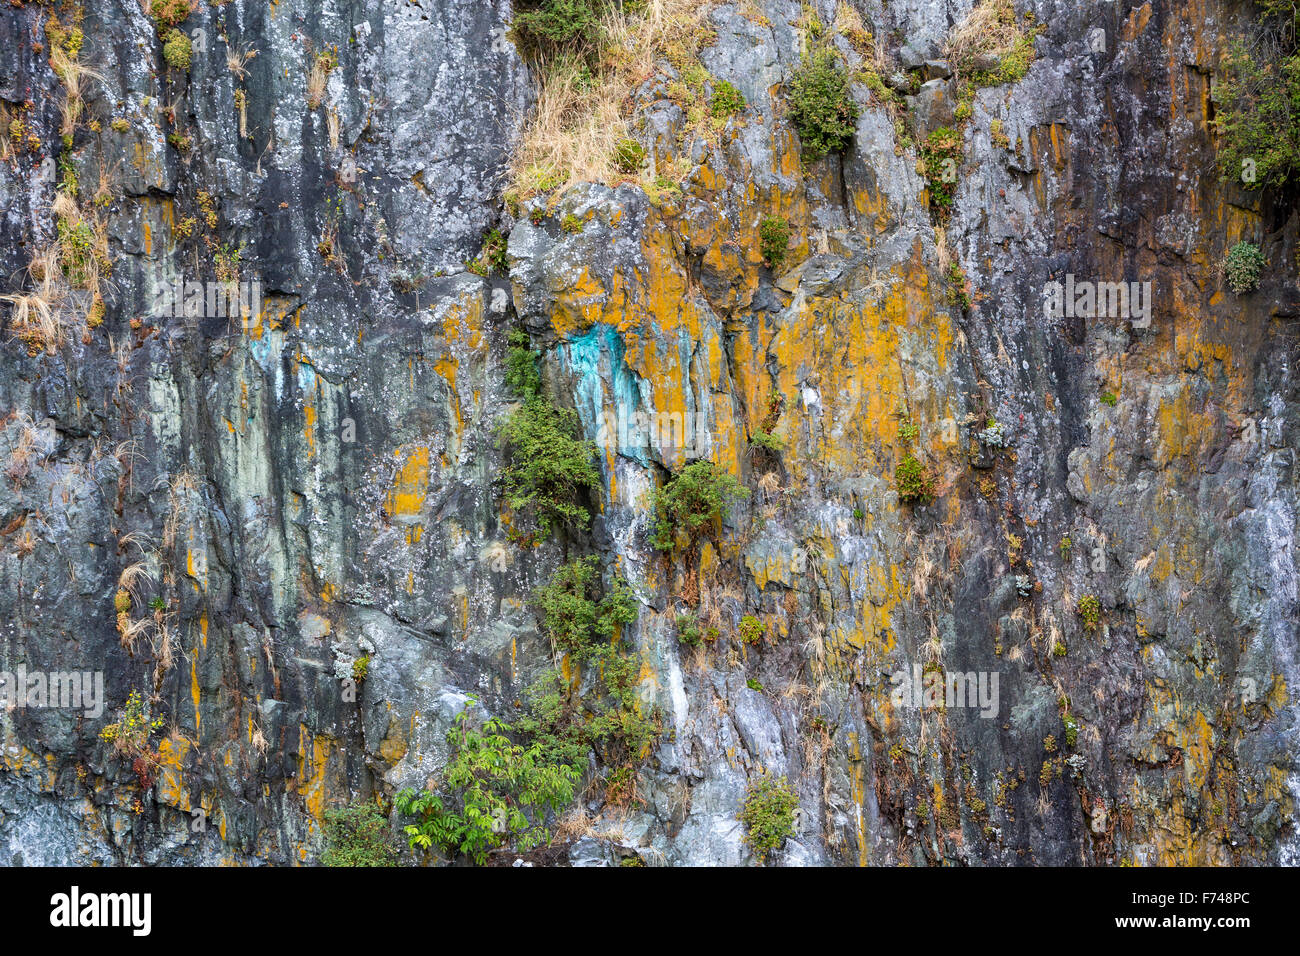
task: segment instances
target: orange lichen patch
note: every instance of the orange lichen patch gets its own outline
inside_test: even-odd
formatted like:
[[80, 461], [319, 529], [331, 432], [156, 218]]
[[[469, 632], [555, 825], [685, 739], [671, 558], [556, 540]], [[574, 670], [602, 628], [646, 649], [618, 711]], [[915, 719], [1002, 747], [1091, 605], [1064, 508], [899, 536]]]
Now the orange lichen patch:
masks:
[[[199, 648], [194, 648], [191, 654], [191, 695], [194, 712], [194, 724], [196, 736], [200, 733], [201, 713], [200, 703], [201, 699], [201, 692], [197, 672], [197, 663]], [[204, 621], [205, 643], [206, 641], [206, 617]]]
[[194, 547], [194, 532], [191, 528], [188, 533], [189, 543], [186, 552], [186, 567], [187, 575], [198, 593], [206, 593], [208, 586], [208, 569], [206, 548], [200, 547]]
[[394, 765], [404, 757], [409, 748], [410, 734], [413, 730], [413, 722], [409, 727], [395, 717], [392, 712], [391, 702], [387, 706], [389, 713], [389, 721], [384, 738], [379, 745], [378, 754], [389, 766]]
[[407, 543], [418, 541], [418, 535], [412, 537], [411, 530], [419, 525], [415, 520], [421, 515], [428, 492], [430, 472], [428, 447], [416, 445], [405, 450], [398, 448], [395, 453], [401, 464], [386, 500], [386, 509], [391, 517], [408, 525]]
[[189, 791], [184, 782], [184, 766], [191, 748], [190, 741], [183, 737], [168, 738], [163, 740], [158, 747], [159, 769], [157, 776], [157, 793], [160, 802], [187, 813], [191, 808]]
[[293, 787], [302, 796], [305, 811], [318, 823], [323, 820], [330, 765], [335, 749], [332, 739], [324, 735], [312, 735], [306, 725], [300, 725], [301, 738], [297, 777]]
[[869, 849], [867, 842], [867, 823], [865, 814], [866, 798], [868, 790], [866, 763], [863, 759], [860, 740], [857, 732], [851, 731], [848, 734], [848, 759], [850, 766], [850, 793], [856, 813], [856, 832], [860, 866], [867, 866], [871, 864]]

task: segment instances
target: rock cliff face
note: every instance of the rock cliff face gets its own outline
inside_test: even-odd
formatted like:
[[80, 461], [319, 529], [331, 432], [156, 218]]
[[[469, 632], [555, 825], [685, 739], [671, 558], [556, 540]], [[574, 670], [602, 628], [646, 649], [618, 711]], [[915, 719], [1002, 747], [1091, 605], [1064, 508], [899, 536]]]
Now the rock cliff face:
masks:
[[[1253, 15], [1234, 0], [1015, 0], [1035, 53], [1021, 77], [977, 86], [963, 107], [944, 49], [972, 0], [854, 0], [849, 6], [883, 53], [894, 106], [863, 82], [872, 65], [832, 0], [706, 4], [699, 64], [744, 94], [745, 108], [702, 133], [671, 90], [682, 69], [665, 59], [622, 107], [660, 191], [634, 175], [504, 202], [508, 168], [539, 83], [511, 40], [509, 0], [241, 0], [199, 5], [180, 26], [192, 40], [188, 71], [166, 63], [156, 23], [137, 0], [50, 1], [0, 7], [0, 94], [12, 132], [0, 170], [0, 263], [11, 294], [41, 287], [40, 255], [80, 220], [101, 277], [57, 292], [55, 332], [24, 334], [19, 301], [6, 302], [0, 384], [0, 670], [103, 672], [104, 712], [19, 701], [1, 714], [0, 859], [15, 863], [315, 863], [329, 807], [374, 800], [400, 825], [392, 794], [440, 777], [453, 719], [466, 707], [512, 720], [554, 657], [528, 596], [578, 549], [629, 581], [639, 612], [622, 636], [641, 653], [640, 702], [663, 726], [639, 770], [635, 798], [613, 807], [599, 784], [583, 791], [543, 862], [737, 864], [753, 861], [738, 813], [761, 772], [786, 777], [799, 800], [794, 829], [769, 864], [1239, 864], [1300, 862], [1296, 532], [1300, 338], [1295, 196], [1225, 185], [1215, 168], [1210, 87], [1224, 45]], [[521, 541], [502, 496], [497, 424], [519, 400], [505, 382], [508, 332], [523, 328], [541, 357], [546, 390], [597, 444], [602, 490], [589, 536]], [[708, 459], [750, 488], [691, 567], [652, 548], [649, 493], [690, 461]], [[786, 97], [793, 72], [813, 40], [833, 46], [853, 78], [857, 132], [845, 152], [804, 162]], [[1043, 292], [1053, 281], [1149, 283], [1150, 316], [1047, 314]], [[221, 279], [250, 283], [246, 315], [159, 313], [160, 290]], [[913, 141], [948, 125], [960, 130], [951, 209], [937, 217]], [[918, 706], [897, 675], [972, 675], [991, 706]], [[1258, 291], [1235, 296], [1220, 275], [1226, 250], [1247, 239], [1270, 260]], [[80, 10], [83, 111], [63, 140], [69, 70], [50, 64]], [[895, 470], [912, 454], [930, 471], [933, 501], [899, 500]], [[120, 746], [133, 690], [147, 702], [144, 763]], [[718, 638], [694, 649], [677, 638], [683, 606], [707, 616]], [[469, 269], [492, 228], [507, 236], [505, 270]], [[789, 223], [789, 250], [765, 264], [761, 225], [773, 217]], [[745, 615], [766, 626], [757, 645], [736, 636]], [[55, 202], [76, 181], [76, 218]]]

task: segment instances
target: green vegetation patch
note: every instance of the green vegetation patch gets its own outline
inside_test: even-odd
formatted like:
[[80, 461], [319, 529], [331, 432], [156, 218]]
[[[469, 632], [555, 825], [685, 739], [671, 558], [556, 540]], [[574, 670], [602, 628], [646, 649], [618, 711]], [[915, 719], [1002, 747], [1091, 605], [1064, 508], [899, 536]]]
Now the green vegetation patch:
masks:
[[829, 46], [819, 46], [807, 52], [789, 82], [787, 92], [790, 120], [798, 132], [806, 154], [810, 160], [817, 160], [828, 154], [843, 151], [852, 143], [860, 110], [850, 95], [849, 78], [838, 56]]

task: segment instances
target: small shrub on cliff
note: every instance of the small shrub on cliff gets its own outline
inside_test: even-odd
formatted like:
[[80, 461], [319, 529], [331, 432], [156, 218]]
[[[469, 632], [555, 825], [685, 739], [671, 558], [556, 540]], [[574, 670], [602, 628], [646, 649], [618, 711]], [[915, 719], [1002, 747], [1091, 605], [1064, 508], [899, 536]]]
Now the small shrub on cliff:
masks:
[[509, 842], [522, 851], [544, 844], [550, 837], [544, 825], [547, 811], [555, 812], [572, 801], [581, 772], [575, 767], [547, 762], [537, 745], [525, 748], [510, 741], [511, 726], [492, 717], [479, 726], [467, 706], [446, 736], [452, 754], [444, 771], [444, 793], [407, 788], [398, 793], [395, 802], [399, 811], [417, 820], [404, 828], [411, 847], [428, 849], [435, 844], [446, 852], [465, 854], [481, 865], [491, 850]]
[[1258, 288], [1261, 275], [1266, 262], [1258, 246], [1244, 241], [1238, 243], [1230, 249], [1224, 261], [1223, 272], [1227, 283], [1234, 293], [1238, 295], [1248, 294]]
[[957, 171], [961, 156], [962, 139], [960, 133], [948, 127], [942, 127], [931, 132], [921, 151], [921, 171], [927, 180], [931, 206], [945, 212], [951, 205], [956, 192]]
[[900, 501], [912, 504], [920, 503], [925, 505], [934, 499], [933, 480], [921, 462], [912, 454], [907, 453], [897, 467], [895, 474], [896, 490]]
[[1218, 139], [1218, 158], [1223, 177], [1249, 189], [1283, 185], [1300, 173], [1300, 53], [1297, 49], [1297, 37], [1300, 33], [1300, 7], [1291, 0], [1255, 0], [1263, 15], [1252, 37], [1234, 43], [1222, 62], [1222, 70], [1212, 87], [1215, 112], [1213, 123]]
[[741, 618], [739, 629], [739, 635], [741, 642], [747, 645], [757, 645], [762, 639], [766, 631], [766, 625], [758, 618], [752, 615], [746, 615]]
[[326, 846], [320, 861], [326, 867], [391, 867], [396, 865], [397, 849], [392, 845], [388, 819], [373, 804], [355, 804], [328, 810], [324, 814]]
[[741, 112], [746, 105], [744, 96], [734, 85], [726, 81], [720, 81], [715, 85], [710, 105], [710, 111], [715, 118], [725, 118]]
[[720, 471], [710, 462], [697, 462], [687, 466], [653, 495], [655, 527], [652, 543], [657, 550], [669, 551], [673, 549], [678, 531], [683, 532], [692, 544], [714, 523], [725, 520], [733, 503], [748, 496], [748, 491], [729, 474]]
[[619, 170], [627, 174], [637, 173], [645, 163], [646, 152], [643, 146], [634, 139], [624, 138], [617, 143], [614, 150], [614, 163]]
[[163, 44], [163, 58], [170, 67], [187, 72], [190, 68], [192, 55], [192, 44], [189, 36], [179, 30], [173, 29], [165, 36]]
[[1094, 595], [1085, 595], [1078, 600], [1076, 609], [1085, 629], [1090, 630], [1096, 629], [1100, 622], [1101, 612], [1100, 600]]
[[161, 34], [179, 24], [189, 17], [196, 5], [195, 0], [151, 0], [149, 7], [149, 14]]
[[1034, 39], [1044, 28], [1035, 23], [1031, 14], [1026, 16], [1023, 27], [1017, 20], [1013, 0], [986, 0], [974, 7], [964, 21], [952, 31], [946, 50], [947, 56], [959, 77], [977, 86], [987, 86], [1018, 82], [1026, 75], [1035, 57]]
[[559, 652], [576, 654], [581, 660], [589, 656], [591, 649], [602, 641], [608, 643], [620, 626], [636, 621], [637, 605], [631, 591], [622, 580], [616, 578], [606, 594], [598, 596], [599, 564], [594, 555], [572, 561], [558, 569], [547, 584], [536, 589], [533, 600], [541, 612], [541, 628]]
[[779, 848], [787, 838], [794, 835], [794, 821], [798, 800], [784, 777], [773, 779], [765, 773], [760, 778], [749, 785], [741, 815], [741, 819], [745, 829], [745, 842], [750, 848], [760, 864], [765, 863], [769, 853]]
[[602, 15], [609, 5], [608, 0], [521, 0], [515, 4], [516, 10], [512, 27], [517, 44], [525, 54], [544, 58], [560, 55], [586, 55], [597, 49], [603, 37]]
[[498, 228], [492, 228], [485, 236], [479, 257], [468, 265], [468, 271], [485, 278], [496, 272], [505, 276], [509, 270], [509, 264], [507, 255], [508, 239]]
[[1068, 713], [1063, 717], [1064, 727], [1063, 739], [1067, 747], [1074, 748], [1077, 742], [1080, 725], [1077, 719]]
[[775, 217], [767, 217], [761, 222], [759, 233], [761, 254], [765, 264], [772, 270], [778, 269], [784, 261], [788, 250], [790, 231], [787, 221], [783, 218]]
[[843, 151], [853, 142], [859, 110], [850, 95], [848, 76], [834, 51], [828, 47], [818, 47], [806, 54], [790, 80], [787, 93], [791, 121], [797, 130], [808, 157], [814, 161], [829, 153]]
[[599, 488], [599, 475], [593, 462], [595, 449], [592, 443], [581, 439], [578, 420], [575, 412], [556, 408], [541, 395], [533, 394], [499, 426], [500, 443], [507, 455], [507, 464], [503, 472], [505, 494], [511, 508], [517, 512], [532, 513], [543, 538], [562, 527], [585, 528], [590, 520], [590, 513], [578, 500], [583, 495]]
[[694, 615], [683, 614], [676, 617], [676, 624], [679, 642], [694, 647], [700, 646], [703, 642], [703, 634], [698, 619]]
[[509, 346], [506, 360], [505, 383], [523, 398], [528, 399], [535, 397], [541, 390], [541, 380], [537, 365], [539, 354], [529, 348], [529, 339], [526, 333], [521, 330], [512, 330], [508, 335]]

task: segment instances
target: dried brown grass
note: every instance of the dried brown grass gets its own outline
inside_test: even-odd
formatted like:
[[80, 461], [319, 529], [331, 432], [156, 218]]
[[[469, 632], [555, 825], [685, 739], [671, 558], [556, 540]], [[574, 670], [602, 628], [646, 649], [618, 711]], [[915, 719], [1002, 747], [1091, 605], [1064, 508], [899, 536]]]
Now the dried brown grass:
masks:
[[634, 15], [617, 8], [608, 12], [604, 24], [604, 56], [593, 76], [580, 61], [550, 62], [542, 76], [535, 108], [528, 118], [508, 171], [512, 190], [522, 200], [553, 188], [559, 192], [576, 182], [612, 183], [623, 176], [614, 164], [614, 147], [629, 134], [625, 115], [636, 87], [656, 73], [658, 62], [668, 56], [678, 44], [698, 31], [712, 0], [650, 0], [642, 14]]

